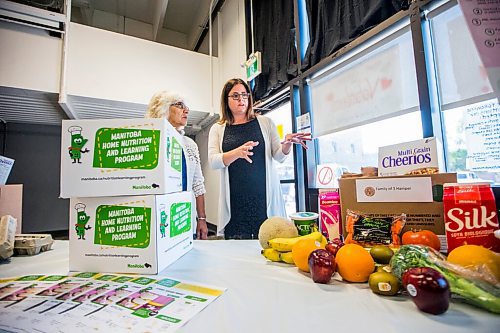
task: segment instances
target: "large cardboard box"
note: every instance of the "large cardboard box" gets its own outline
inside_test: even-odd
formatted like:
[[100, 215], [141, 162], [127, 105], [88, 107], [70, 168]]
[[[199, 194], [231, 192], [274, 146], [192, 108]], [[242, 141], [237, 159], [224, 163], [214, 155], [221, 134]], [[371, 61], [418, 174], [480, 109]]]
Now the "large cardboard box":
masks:
[[192, 192], [179, 192], [170, 194], [158, 195], [115, 197], [71, 198], [70, 203], [70, 249], [69, 266], [71, 271], [90, 271], [122, 273], [156, 274], [175, 261], [191, 249], [193, 245], [192, 221], [193, 216]]
[[443, 173], [439, 174], [412, 176], [376, 177], [360, 178], [345, 178], [340, 180], [340, 190], [343, 230], [345, 234], [346, 213], [347, 209], [379, 216], [393, 216], [406, 213], [406, 223], [402, 232], [413, 229], [431, 230], [438, 235], [443, 245], [446, 243], [443, 202], [443, 184], [456, 182], [456, 173]]
[[61, 157], [61, 191], [60, 196], [64, 198], [75, 197], [115, 196], [128, 195], [161, 194], [182, 191], [182, 158], [182, 136], [164, 119], [104, 119], [102, 120], [63, 120], [62, 124]]
[[22, 233], [22, 214], [23, 192], [23, 184], [12, 184], [10, 185], [6, 185], [0, 186], [0, 217], [6, 215], [10, 215], [17, 220], [16, 234]]

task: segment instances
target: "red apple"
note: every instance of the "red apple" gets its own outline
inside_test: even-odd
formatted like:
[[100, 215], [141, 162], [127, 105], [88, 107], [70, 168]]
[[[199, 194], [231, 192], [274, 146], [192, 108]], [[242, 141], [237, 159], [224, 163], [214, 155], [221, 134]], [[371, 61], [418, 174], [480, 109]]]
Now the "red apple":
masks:
[[323, 249], [317, 249], [310, 254], [308, 258], [308, 263], [311, 275], [314, 282], [319, 283], [325, 284], [329, 282], [336, 269], [336, 265], [334, 257], [331, 253]]
[[339, 238], [335, 238], [327, 243], [325, 247], [325, 249], [329, 252], [334, 256], [335, 256], [338, 251], [344, 244]]
[[446, 312], [449, 306], [449, 299], [451, 295], [449, 284], [445, 277], [435, 269], [428, 267], [409, 268], [402, 276], [403, 285], [410, 295], [413, 301], [419, 309], [424, 312], [436, 315]]

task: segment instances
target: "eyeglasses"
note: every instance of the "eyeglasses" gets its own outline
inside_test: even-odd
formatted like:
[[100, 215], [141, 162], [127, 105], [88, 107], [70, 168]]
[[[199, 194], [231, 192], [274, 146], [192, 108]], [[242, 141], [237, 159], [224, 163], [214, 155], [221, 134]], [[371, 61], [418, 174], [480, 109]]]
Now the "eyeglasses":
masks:
[[189, 110], [189, 106], [188, 108], [183, 102], [177, 102], [170, 105], [173, 106], [183, 110]]
[[234, 100], [239, 100], [240, 98], [240, 97], [245, 100], [247, 100], [249, 98], [250, 94], [245, 92], [241, 93], [236, 93], [236, 92], [228, 96]]

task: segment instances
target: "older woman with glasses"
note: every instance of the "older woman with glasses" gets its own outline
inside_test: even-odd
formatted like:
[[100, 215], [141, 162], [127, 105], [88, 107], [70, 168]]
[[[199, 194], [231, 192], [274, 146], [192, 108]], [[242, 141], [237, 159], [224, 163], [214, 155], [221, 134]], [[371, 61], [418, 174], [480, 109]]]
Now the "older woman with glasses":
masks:
[[299, 144], [306, 148], [305, 140], [310, 140], [310, 133], [298, 133], [286, 134], [284, 142], [280, 142], [279, 134], [275, 125], [269, 118], [254, 114], [251, 92], [246, 82], [240, 79], [231, 79], [224, 86], [221, 96], [221, 113], [219, 122], [213, 125], [209, 133], [208, 152], [209, 162], [212, 168], [221, 170], [221, 176], [219, 208], [218, 235], [224, 235], [226, 239], [248, 239], [257, 238], [259, 229], [263, 221], [272, 216], [286, 216], [279, 177], [273, 161], [283, 162], [290, 152], [293, 143]]
[[153, 95], [149, 104], [145, 118], [166, 118], [174, 128], [176, 128], [183, 136], [183, 152], [186, 160], [187, 172], [187, 189], [191, 190], [195, 197], [197, 216], [196, 235], [198, 239], [207, 239], [208, 228], [206, 223], [205, 204], [204, 193], [205, 195], [204, 179], [201, 168], [198, 146], [191, 138], [184, 136], [184, 128], [187, 124], [189, 109], [185, 104], [183, 98], [178, 94], [162, 91]]

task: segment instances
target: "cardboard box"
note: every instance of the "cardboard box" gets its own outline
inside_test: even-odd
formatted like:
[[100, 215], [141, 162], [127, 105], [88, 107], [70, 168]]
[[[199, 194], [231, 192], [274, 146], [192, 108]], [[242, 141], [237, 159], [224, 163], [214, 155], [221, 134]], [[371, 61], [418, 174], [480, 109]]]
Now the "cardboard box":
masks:
[[16, 234], [22, 233], [22, 214], [23, 192], [23, 184], [13, 184], [11, 185], [6, 185], [0, 186], [0, 216], [9, 215], [13, 216], [17, 221]]
[[191, 249], [193, 245], [192, 221], [194, 216], [191, 192], [179, 192], [170, 194], [158, 195], [115, 197], [74, 198], [70, 199], [70, 247], [69, 268], [73, 271], [91, 271], [121, 273], [156, 274], [175, 261]]
[[[347, 209], [379, 216], [392, 216], [405, 213], [407, 218], [403, 233], [408, 230], [415, 229], [431, 230], [438, 235], [441, 241], [442, 245], [446, 244], [445, 228], [444, 223], [443, 194], [443, 184], [456, 182], [456, 173], [443, 173], [439, 174], [414, 176], [397, 176], [389, 178], [385, 177], [351, 178], [340, 179], [340, 191], [343, 229], [345, 234], [346, 213]], [[389, 192], [385, 182], [392, 182], [396, 187], [401, 180], [416, 181], [424, 184], [428, 183], [429, 187], [424, 191], [419, 186], [413, 195], [417, 201], [412, 202], [410, 198], [413, 197], [411, 193], [403, 194], [396, 192], [394, 201], [376, 202], [370, 202], [366, 198], [371, 195], [376, 198], [379, 192]], [[378, 180], [383, 181], [380, 187], [370, 185], [365, 187], [364, 180]], [[407, 186], [403, 186], [401, 191], [412, 192], [412, 189]], [[386, 195], [382, 194], [380, 200], [385, 200], [390, 199], [390, 195]], [[398, 197], [406, 200], [406, 202], [396, 201]], [[421, 198], [428, 202], [421, 202]], [[364, 193], [365, 197], [361, 194]]]
[[102, 120], [63, 120], [62, 125], [61, 154], [61, 197], [65, 198], [74, 197], [87, 197], [155, 194], [172, 193], [182, 191], [182, 160], [182, 136], [164, 119], [106, 119]]
[[444, 166], [440, 160], [441, 150], [437, 149], [442, 145], [437, 145], [436, 138], [432, 137], [419, 140], [381, 147], [379, 148], [378, 157], [379, 162], [378, 169], [378, 176], [394, 176], [401, 175], [438, 173]]

